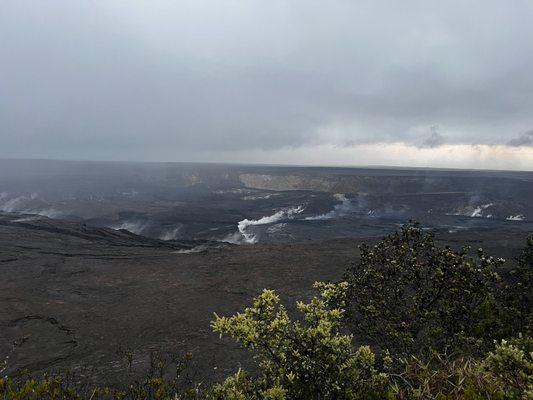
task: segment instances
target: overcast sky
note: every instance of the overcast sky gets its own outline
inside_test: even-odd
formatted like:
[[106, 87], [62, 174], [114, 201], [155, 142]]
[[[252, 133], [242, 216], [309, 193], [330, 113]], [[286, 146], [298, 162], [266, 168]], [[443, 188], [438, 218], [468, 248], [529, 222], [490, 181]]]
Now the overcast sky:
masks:
[[162, 1], [0, 0], [0, 157], [173, 161], [209, 161], [339, 165], [390, 165], [533, 170], [533, 0], [384, 1], [374, 0], [318, 1], [264, 0]]

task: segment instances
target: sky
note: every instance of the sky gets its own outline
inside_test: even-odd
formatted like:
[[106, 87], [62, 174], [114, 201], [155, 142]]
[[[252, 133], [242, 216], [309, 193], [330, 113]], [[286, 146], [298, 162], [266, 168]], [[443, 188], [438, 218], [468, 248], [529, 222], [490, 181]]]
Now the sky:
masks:
[[146, 161], [190, 161], [362, 166], [369, 165], [533, 170], [533, 0], [401, 0], [332, 0], [324, 1], [302, 0], [125, 1], [111, 0], [0, 0], [0, 158], [33, 158]]

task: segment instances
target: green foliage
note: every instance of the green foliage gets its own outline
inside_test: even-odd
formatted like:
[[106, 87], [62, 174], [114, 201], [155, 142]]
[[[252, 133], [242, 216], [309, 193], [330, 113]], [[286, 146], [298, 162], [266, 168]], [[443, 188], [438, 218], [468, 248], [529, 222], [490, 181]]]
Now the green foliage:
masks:
[[[252, 381], [242, 376], [242, 371], [223, 385], [233, 394], [239, 382], [243, 383], [245, 388], [242, 393], [254, 393], [248, 398], [253, 399], [271, 398], [276, 399], [340, 399], [379, 398], [384, 395], [386, 387], [386, 375], [377, 372], [375, 356], [367, 345], [355, 348], [352, 343], [352, 336], [340, 334], [343, 308], [329, 308], [332, 297], [343, 291], [346, 283], [342, 282], [338, 285], [321, 283], [315, 285], [320, 294], [308, 303], [298, 302], [297, 307], [304, 317], [302, 321], [292, 321], [276, 293], [270, 290], [266, 290], [254, 300], [253, 306], [232, 317], [216, 317], [213, 326], [215, 331], [230, 336], [252, 351], [262, 374]], [[219, 394], [218, 399], [232, 398]]]
[[516, 331], [526, 333], [532, 333], [533, 327], [533, 235], [527, 239], [527, 244], [517, 259], [517, 266], [511, 270], [504, 289], [497, 293], [500, 300], [500, 317], [502, 324], [507, 330], [502, 337], [516, 336]]
[[[23, 375], [16, 378], [0, 378], [0, 400], [7, 400], [109, 400], [194, 400], [204, 398], [198, 386], [192, 386], [182, 385], [180, 375], [185, 369], [191, 358], [192, 354], [188, 353], [176, 360], [174, 367], [174, 376], [165, 376], [167, 363], [162, 357], [152, 354], [150, 370], [142, 380], [133, 382], [123, 387], [95, 387], [88, 390], [84, 390], [74, 386], [66, 376], [62, 375], [49, 376], [45, 375], [38, 379]], [[131, 365], [123, 371], [125, 375], [130, 372]]]
[[414, 356], [404, 362], [404, 370], [399, 374], [392, 374], [391, 379], [396, 383], [392, 384], [395, 398], [400, 399], [435, 400], [480, 400], [484, 399], [509, 400], [529, 399], [533, 398], [533, 369], [531, 348], [532, 338], [520, 338], [510, 341], [503, 341], [483, 359], [461, 358], [452, 359], [444, 355], [434, 355], [430, 360], [424, 361]]
[[458, 358], [451, 360], [443, 355], [435, 355], [428, 360], [424, 361], [414, 356], [404, 363], [404, 368], [401, 373], [391, 376], [392, 380], [396, 382], [392, 384], [395, 399], [435, 400], [471, 400], [494, 399], [503, 399], [503, 394], [500, 387], [491, 374], [482, 369], [478, 361], [466, 358]]
[[28, 377], [17, 380], [5, 377], [0, 379], [0, 398], [3, 400], [77, 400], [81, 398], [77, 392], [69, 386], [64, 377], [60, 376], [52, 376], [44, 375], [41, 379], [35, 379]]
[[498, 345], [494, 351], [490, 352], [483, 362], [484, 369], [490, 373], [494, 380], [502, 389], [507, 399], [533, 399], [533, 339], [530, 337], [521, 337], [521, 338], [509, 341], [504, 340]]
[[253, 379], [244, 371], [240, 369], [235, 375], [229, 377], [221, 384], [215, 385], [209, 392], [206, 397], [210, 400], [251, 400], [255, 399], [274, 400], [286, 400], [287, 391], [283, 388], [279, 386], [273, 386], [267, 389], [262, 389], [263, 383]]
[[440, 248], [436, 245], [432, 234], [426, 233], [416, 224], [409, 224], [396, 233], [385, 238], [373, 246], [364, 245], [360, 247], [362, 258], [349, 269], [345, 279], [348, 284], [346, 316], [350, 330], [360, 342], [378, 345], [381, 350], [389, 350], [393, 355], [402, 356], [428, 354], [432, 351], [445, 352], [453, 351], [462, 354], [475, 354], [492, 346], [493, 340], [497, 339], [503, 325], [495, 314], [498, 308], [495, 292], [500, 291], [501, 281], [499, 271], [504, 260], [486, 256], [480, 248], [476, 258], [468, 256], [468, 247], [455, 251], [448, 247]]
[[[126, 400], [168, 400], [187, 399], [191, 400], [199, 398], [199, 388], [196, 386], [189, 387], [182, 384], [181, 375], [188, 365], [192, 357], [192, 353], [186, 353], [181, 357], [174, 360], [174, 372], [173, 376], [167, 376], [167, 369], [169, 362], [162, 355], [154, 354], [151, 357], [150, 368], [146, 377], [140, 381], [135, 381], [124, 388], [112, 388], [106, 387], [96, 391], [99, 399]], [[125, 354], [128, 361], [128, 369], [131, 370], [131, 365], [133, 358], [133, 352], [126, 352]]]

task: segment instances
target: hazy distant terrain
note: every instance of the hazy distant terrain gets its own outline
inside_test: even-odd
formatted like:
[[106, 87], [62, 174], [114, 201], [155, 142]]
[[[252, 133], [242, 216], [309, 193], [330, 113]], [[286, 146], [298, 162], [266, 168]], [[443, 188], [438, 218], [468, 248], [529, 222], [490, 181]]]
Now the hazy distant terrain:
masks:
[[0, 160], [0, 211], [82, 221], [89, 226], [119, 229], [161, 240], [206, 240], [236, 243], [281, 242], [338, 237], [356, 237], [382, 234], [411, 219], [419, 220], [425, 227], [451, 232], [463, 229], [499, 229], [503, 227], [527, 231], [533, 228], [533, 172], [510, 172], [398, 169], [376, 169], [252, 166], [169, 163], [128, 163]]

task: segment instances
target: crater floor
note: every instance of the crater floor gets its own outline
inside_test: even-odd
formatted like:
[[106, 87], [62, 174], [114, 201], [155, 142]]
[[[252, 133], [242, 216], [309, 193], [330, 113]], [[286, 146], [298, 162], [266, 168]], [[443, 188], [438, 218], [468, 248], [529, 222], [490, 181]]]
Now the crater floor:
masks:
[[[132, 350], [134, 354], [133, 376], [147, 370], [151, 352], [158, 351], [179, 354], [190, 350], [193, 354], [192, 370], [196, 379], [208, 381], [226, 376], [248, 361], [247, 357], [229, 340], [221, 339], [210, 330], [210, 323], [214, 312], [220, 315], [232, 314], [242, 309], [264, 288], [277, 289], [288, 305], [312, 295], [311, 285], [315, 280], [338, 280], [350, 263], [358, 257], [357, 244], [376, 238], [323, 240], [294, 243], [212, 246], [201, 252], [184, 252], [195, 243], [162, 242], [111, 229], [87, 227], [82, 223], [45, 219], [18, 223], [20, 215], [0, 214], [0, 360], [7, 357], [8, 373], [23, 369], [34, 371], [68, 368], [82, 378], [117, 383], [125, 379], [126, 363], [120, 352]], [[471, 230], [457, 233], [440, 233], [438, 241], [457, 247], [467, 243], [475, 249], [482, 246], [495, 255], [512, 258], [525, 243], [525, 233], [513, 230], [502, 231]]]

